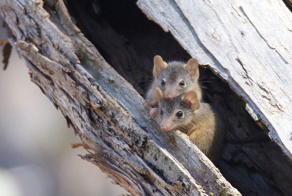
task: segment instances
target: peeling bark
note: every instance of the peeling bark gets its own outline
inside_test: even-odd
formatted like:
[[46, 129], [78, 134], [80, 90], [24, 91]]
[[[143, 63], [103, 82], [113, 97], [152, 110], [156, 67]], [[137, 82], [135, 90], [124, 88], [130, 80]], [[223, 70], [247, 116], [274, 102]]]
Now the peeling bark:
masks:
[[[145, 91], [145, 85], [151, 75], [152, 59], [154, 55], [160, 54], [167, 60], [187, 60], [191, 57], [176, 43], [170, 35], [161, 31], [160, 27], [156, 26], [142, 17], [142, 13], [135, 6], [135, 1], [108, 1], [104, 0], [83, 2], [73, 0], [65, 6], [62, 1], [39, 1], [17, 0], [9, 1], [0, 0], [0, 11], [15, 37], [12, 42], [27, 62], [32, 79], [63, 114], [67, 121], [84, 142], [81, 146], [89, 150], [89, 154], [80, 157], [95, 164], [133, 195], [164, 195], [239, 194], [221, 175], [215, 167], [180, 132], [170, 133], [161, 133], [156, 123], [150, 118], [141, 98], [128, 82], [142, 95]], [[276, 129], [266, 124], [261, 114], [280, 115], [287, 120], [287, 109], [280, 102], [291, 99], [290, 91], [283, 90], [283, 85], [289, 86], [289, 69], [285, 64], [289, 65], [289, 37], [281, 41], [282, 32], [284, 37], [289, 35], [281, 23], [291, 29], [287, 23], [291, 15], [281, 2], [262, 2], [260, 7], [253, 3], [236, 1], [219, 5], [215, 2], [197, 2], [191, 14], [187, 8], [192, 7], [193, 1], [147, 1], [141, 0], [138, 5], [165, 30], [170, 31], [185, 49], [193, 56], [200, 60], [201, 84], [204, 89], [204, 100], [216, 106], [226, 120], [227, 129], [227, 143], [218, 167], [226, 179], [244, 195], [292, 195], [292, 168], [290, 159], [283, 155], [282, 138], [273, 135]], [[202, 67], [209, 67], [215, 73], [228, 82], [232, 90], [207, 69]], [[270, 11], [254, 12], [255, 6]], [[282, 98], [278, 92], [280, 88], [287, 97]], [[267, 134], [276, 141], [277, 145], [268, 138]], [[283, 125], [284, 131], [289, 129], [289, 125]], [[70, 16], [67, 12], [66, 6], [70, 9]], [[72, 15], [74, 23], [69, 19]], [[276, 9], [271, 9], [270, 3]], [[289, 140], [289, 135], [284, 139]]]
[[133, 195], [239, 195], [241, 194], [227, 182], [216, 167], [181, 133], [163, 133], [159, 131], [157, 123], [149, 117], [148, 112], [141, 97], [128, 82], [123, 79], [103, 58], [89, 41], [83, 35], [70, 19], [63, 1], [51, 1], [47, 0], [45, 6], [42, 0], [0, 0], [0, 8], [1, 14], [14, 36], [13, 44], [25, 60], [28, 66], [32, 81], [38, 85], [42, 91], [62, 113], [68, 122], [74, 129], [84, 143], [89, 149], [89, 154], [82, 156], [82, 158], [95, 164]]

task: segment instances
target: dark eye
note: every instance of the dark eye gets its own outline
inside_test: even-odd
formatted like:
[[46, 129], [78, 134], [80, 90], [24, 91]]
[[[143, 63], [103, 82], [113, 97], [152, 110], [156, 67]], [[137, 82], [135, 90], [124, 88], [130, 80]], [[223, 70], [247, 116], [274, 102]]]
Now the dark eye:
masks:
[[183, 117], [183, 112], [182, 111], [178, 111], [176, 114], [176, 117], [181, 118]]
[[165, 84], [165, 79], [163, 78], [161, 82], [161, 85], [164, 86]]
[[163, 110], [161, 109], [160, 111], [160, 115], [163, 115]]
[[185, 86], [185, 84], [184, 80], [181, 80], [179, 84], [181, 86]]

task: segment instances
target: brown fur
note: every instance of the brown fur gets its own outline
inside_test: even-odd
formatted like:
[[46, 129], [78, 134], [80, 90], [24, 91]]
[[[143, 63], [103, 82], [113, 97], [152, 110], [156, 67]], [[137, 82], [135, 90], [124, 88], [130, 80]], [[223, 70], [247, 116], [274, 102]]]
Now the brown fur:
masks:
[[161, 72], [165, 69], [167, 65], [163, 60], [161, 56], [157, 55], [154, 58], [153, 62], [154, 61], [153, 75], [155, 79], [159, 79], [158, 78]]
[[198, 109], [199, 109], [200, 105], [200, 101], [198, 100], [196, 92], [192, 91], [191, 91], [187, 93], [186, 94], [183, 99], [182, 101], [186, 103], [187, 104], [189, 104], [191, 109], [193, 110], [191, 111], [194, 111]]
[[[223, 121], [220, 116], [209, 104], [205, 103], [200, 103], [197, 97], [196, 92], [192, 91], [181, 95], [171, 100], [168, 100], [163, 97], [162, 91], [158, 88], [156, 91], [156, 97], [158, 102], [159, 110], [158, 120], [163, 131], [174, 130], [179, 130], [187, 134], [192, 142], [212, 161], [216, 163], [221, 154], [224, 145], [225, 131], [225, 127]], [[183, 117], [179, 118], [176, 115], [177, 111], [183, 112]]]
[[191, 124], [187, 125], [183, 129], [187, 130], [187, 134], [192, 142], [197, 145], [197, 146], [212, 162], [216, 163], [218, 160], [222, 152], [224, 144], [225, 133], [225, 129], [224, 125], [219, 117], [218, 113], [213, 110], [209, 104], [202, 103], [200, 108], [195, 112]]
[[199, 79], [199, 68], [198, 70], [199, 64], [196, 58], [191, 58], [193, 59], [190, 59], [186, 65], [185, 69], [190, 73], [190, 75], [194, 76], [196, 81], [197, 80]]

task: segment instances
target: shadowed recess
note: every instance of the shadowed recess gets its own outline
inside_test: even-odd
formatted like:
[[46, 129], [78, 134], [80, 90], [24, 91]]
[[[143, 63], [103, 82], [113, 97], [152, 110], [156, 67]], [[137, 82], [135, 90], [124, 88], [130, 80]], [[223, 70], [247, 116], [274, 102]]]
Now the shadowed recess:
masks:
[[[70, 13], [77, 25], [85, 35], [95, 46], [108, 63], [116, 69], [124, 78], [128, 80], [141, 95], [144, 95], [152, 79], [152, 63], [154, 55], [161, 55], [165, 61], [177, 60], [186, 61], [192, 57], [185, 51], [169, 33], [165, 33], [160, 27], [153, 22], [148, 20], [136, 5], [136, 1], [132, 0], [114, 0], [110, 1], [102, 0], [90, 0], [83, 2], [77, 0], [73, 0], [66, 4]], [[266, 128], [257, 125], [245, 110], [245, 102], [214, 74], [208, 69], [200, 66], [200, 84], [203, 90], [203, 100], [216, 106], [220, 113], [224, 116], [228, 128], [227, 133], [227, 139], [224, 152], [217, 166], [228, 181], [244, 195], [292, 195], [292, 167], [288, 160], [277, 145], [270, 140], [266, 133]]]

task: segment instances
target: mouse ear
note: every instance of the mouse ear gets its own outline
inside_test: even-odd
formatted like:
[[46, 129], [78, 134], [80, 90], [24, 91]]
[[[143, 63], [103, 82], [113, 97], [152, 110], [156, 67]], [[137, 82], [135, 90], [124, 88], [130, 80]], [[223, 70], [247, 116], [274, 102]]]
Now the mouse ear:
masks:
[[154, 63], [153, 74], [154, 78], [158, 79], [158, 78], [160, 74], [167, 66], [167, 65], [163, 60], [161, 56], [157, 55], [154, 58]]
[[182, 101], [186, 104], [190, 106], [191, 110], [194, 111], [198, 109], [199, 109], [200, 105], [200, 101], [198, 100], [196, 92], [192, 91], [191, 91], [187, 93], [186, 93]]
[[199, 64], [196, 58], [193, 58], [189, 60], [185, 66], [186, 71], [193, 77], [194, 77], [195, 80], [198, 80], [199, 78]]
[[163, 93], [161, 89], [160, 88], [156, 88], [155, 95], [156, 102], [160, 102], [161, 100], [162, 98], [163, 100], [164, 95], [163, 97]]

